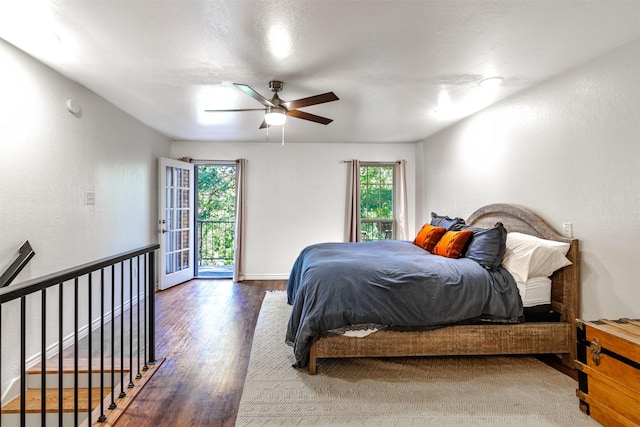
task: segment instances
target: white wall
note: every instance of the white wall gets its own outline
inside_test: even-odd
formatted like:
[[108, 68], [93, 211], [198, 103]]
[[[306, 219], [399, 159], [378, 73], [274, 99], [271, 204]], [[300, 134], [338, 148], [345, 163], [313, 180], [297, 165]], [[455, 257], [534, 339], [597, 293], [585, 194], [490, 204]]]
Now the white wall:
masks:
[[629, 317], [640, 317], [640, 41], [636, 40], [600, 58], [495, 105], [424, 141], [417, 148], [421, 160], [418, 167], [422, 172], [417, 192], [422, 204], [417, 221], [426, 221], [430, 211], [466, 217], [480, 206], [496, 202], [515, 203], [532, 209], [558, 230], [563, 222], [572, 222], [574, 237], [580, 239], [582, 255], [582, 316], [587, 319]]
[[248, 160], [247, 177], [246, 261], [246, 280], [287, 278], [292, 265], [300, 250], [310, 244], [329, 241], [344, 241], [348, 165], [342, 161], [355, 158], [365, 161], [393, 161], [403, 159], [407, 160], [407, 170], [410, 235], [414, 234], [415, 172], [415, 143], [389, 144], [353, 144], [309, 143], [299, 144], [287, 141], [283, 148], [279, 142], [225, 143], [180, 141], [172, 143], [171, 158], [188, 157], [207, 160], [233, 160], [244, 157]]
[[[156, 199], [157, 156], [168, 155], [170, 140], [124, 113], [102, 98], [0, 40], [0, 217], [0, 269], [12, 261], [20, 244], [28, 238], [37, 254], [18, 281], [38, 276], [157, 241], [155, 226], [157, 216]], [[67, 111], [65, 103], [68, 98], [76, 98], [83, 109], [79, 118]], [[84, 205], [84, 192], [95, 191], [95, 206]]]
[[[158, 241], [155, 226], [157, 219], [156, 194], [157, 157], [168, 155], [170, 140], [124, 113], [102, 98], [0, 40], [0, 271], [4, 271], [17, 255], [18, 248], [27, 238], [37, 254], [17, 279], [17, 283]], [[2, 307], [3, 344], [15, 339], [17, 312]], [[2, 345], [2, 378], [5, 383], [12, 378], [15, 349]], [[39, 323], [29, 322], [29, 356], [38, 350]], [[66, 110], [65, 103], [68, 98], [77, 98], [83, 113], [77, 117]], [[84, 205], [84, 194], [86, 190], [95, 191], [95, 206]], [[38, 301], [29, 300], [30, 307], [38, 311]]]

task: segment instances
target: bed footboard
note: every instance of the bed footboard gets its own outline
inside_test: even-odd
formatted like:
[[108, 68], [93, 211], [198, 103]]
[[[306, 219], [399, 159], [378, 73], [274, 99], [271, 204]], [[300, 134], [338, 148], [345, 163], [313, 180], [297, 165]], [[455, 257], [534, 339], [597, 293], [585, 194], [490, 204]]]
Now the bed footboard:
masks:
[[364, 338], [354, 338], [337, 335], [325, 335], [311, 346], [309, 368], [310, 375], [317, 372], [317, 358], [389, 357], [432, 356], [477, 355], [538, 354], [566, 354], [572, 361], [575, 357], [575, 344], [570, 339], [570, 324], [565, 322], [549, 323], [525, 323], [510, 325], [457, 325], [429, 331], [417, 332], [379, 331]]

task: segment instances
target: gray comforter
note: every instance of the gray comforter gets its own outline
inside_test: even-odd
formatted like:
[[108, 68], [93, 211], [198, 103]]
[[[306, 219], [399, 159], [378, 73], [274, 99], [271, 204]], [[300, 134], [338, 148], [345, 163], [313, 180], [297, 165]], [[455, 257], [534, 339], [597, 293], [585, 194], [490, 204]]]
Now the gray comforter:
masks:
[[451, 259], [431, 254], [408, 241], [384, 240], [372, 242], [352, 243], [325, 243], [309, 246], [302, 251], [293, 265], [287, 288], [288, 303], [293, 306], [286, 334], [286, 342], [293, 346], [297, 367], [307, 367], [310, 346], [324, 332], [337, 329], [360, 329], [371, 326], [402, 328], [432, 328], [451, 324], [484, 321], [514, 323], [522, 320], [523, 308], [515, 282], [511, 275], [501, 267], [495, 271], [488, 271], [471, 259]]

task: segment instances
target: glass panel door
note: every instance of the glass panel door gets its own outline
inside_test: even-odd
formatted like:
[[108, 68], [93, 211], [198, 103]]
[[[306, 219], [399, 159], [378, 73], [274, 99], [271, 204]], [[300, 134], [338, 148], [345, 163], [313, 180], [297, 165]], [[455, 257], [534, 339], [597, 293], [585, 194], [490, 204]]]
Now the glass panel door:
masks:
[[193, 260], [193, 229], [192, 225], [193, 211], [193, 176], [194, 168], [192, 164], [171, 159], [161, 158], [159, 162], [159, 220], [160, 246], [160, 265], [159, 286], [161, 290], [191, 279], [194, 275]]

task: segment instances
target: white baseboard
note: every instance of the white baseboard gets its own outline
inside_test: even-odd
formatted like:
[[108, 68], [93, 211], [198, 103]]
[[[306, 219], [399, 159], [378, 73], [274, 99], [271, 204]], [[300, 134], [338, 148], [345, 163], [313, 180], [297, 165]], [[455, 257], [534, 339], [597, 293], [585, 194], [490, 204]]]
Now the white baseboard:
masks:
[[288, 272], [287, 274], [245, 274], [244, 276], [244, 280], [288, 280], [289, 276]]

